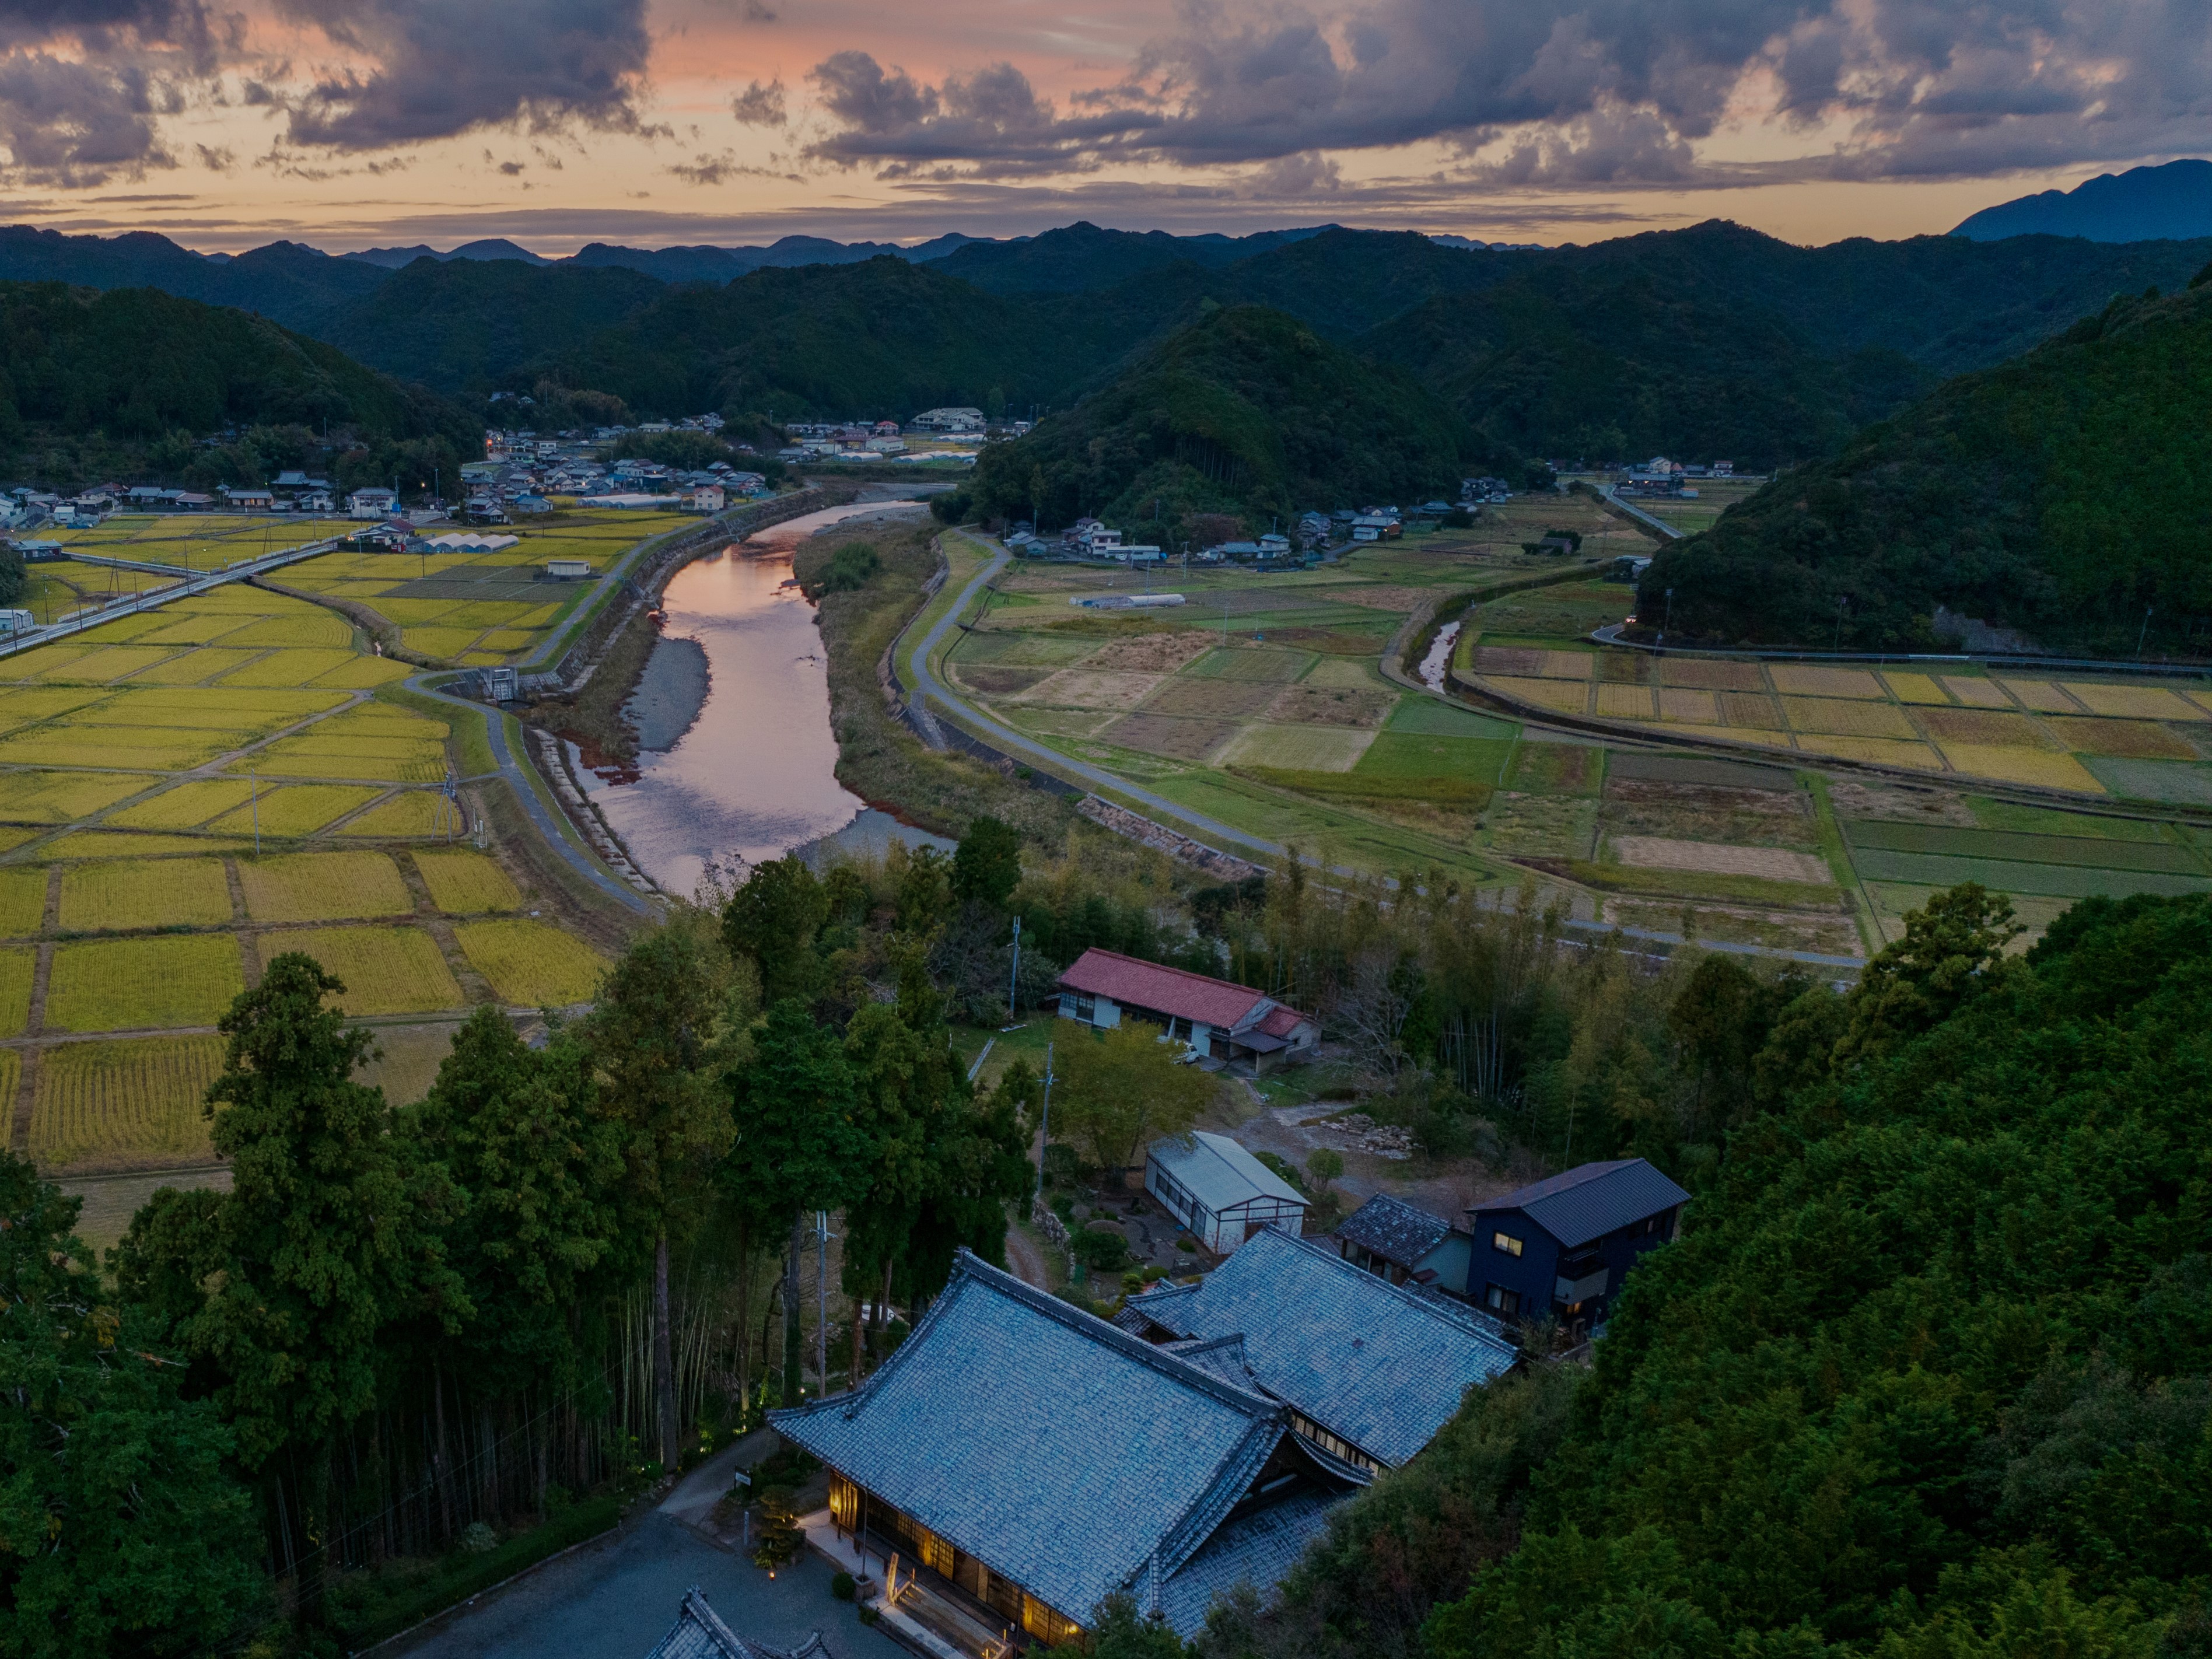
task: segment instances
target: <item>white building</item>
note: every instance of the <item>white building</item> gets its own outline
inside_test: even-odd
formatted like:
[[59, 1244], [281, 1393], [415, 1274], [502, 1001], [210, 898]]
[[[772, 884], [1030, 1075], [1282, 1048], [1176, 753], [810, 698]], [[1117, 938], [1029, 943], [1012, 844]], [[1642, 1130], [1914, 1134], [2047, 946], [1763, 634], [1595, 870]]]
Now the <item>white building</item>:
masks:
[[1279, 1224], [1295, 1234], [1302, 1231], [1309, 1200], [1244, 1147], [1228, 1137], [1197, 1130], [1186, 1139], [1164, 1139], [1148, 1148], [1145, 1188], [1204, 1248], [1218, 1255], [1228, 1255], [1265, 1226]]

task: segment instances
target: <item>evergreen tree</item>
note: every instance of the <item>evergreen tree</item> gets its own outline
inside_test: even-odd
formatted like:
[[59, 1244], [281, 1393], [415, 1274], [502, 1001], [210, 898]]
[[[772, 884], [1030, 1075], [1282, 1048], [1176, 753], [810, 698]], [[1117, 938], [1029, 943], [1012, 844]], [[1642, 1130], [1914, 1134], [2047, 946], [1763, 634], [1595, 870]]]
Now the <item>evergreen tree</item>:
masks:
[[1006, 907], [1021, 880], [1020, 838], [1014, 828], [989, 815], [978, 815], [956, 847], [951, 886], [954, 897], [963, 902], [978, 904], [1001, 910]]
[[86, 1249], [71, 1233], [81, 1202], [40, 1180], [28, 1161], [0, 1150], [0, 1652], [28, 1659], [199, 1653], [217, 1645], [262, 1608], [267, 1596], [250, 1495], [226, 1468], [235, 1443], [211, 1403], [179, 1398], [185, 1366], [161, 1348], [150, 1321], [136, 1309], [104, 1304]]
[[810, 1001], [818, 990], [822, 969], [813, 952], [814, 939], [830, 915], [830, 897], [805, 860], [793, 855], [755, 866], [746, 882], [730, 896], [722, 914], [723, 937], [729, 951], [757, 963], [763, 1005], [772, 1006], [789, 997]]

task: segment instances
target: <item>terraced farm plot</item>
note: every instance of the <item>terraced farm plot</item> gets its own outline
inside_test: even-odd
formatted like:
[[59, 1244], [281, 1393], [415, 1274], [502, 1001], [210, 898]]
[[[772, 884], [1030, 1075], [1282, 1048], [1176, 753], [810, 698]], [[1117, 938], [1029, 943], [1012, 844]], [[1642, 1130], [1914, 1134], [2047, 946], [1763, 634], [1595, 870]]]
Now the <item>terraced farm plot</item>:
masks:
[[948, 665], [951, 678], [976, 695], [989, 696], [1013, 696], [1031, 689], [1053, 672], [1048, 668], [1009, 666], [989, 663], [974, 663], [957, 659]]
[[1308, 653], [1243, 647], [1214, 647], [1194, 664], [1188, 672], [1203, 677], [1285, 684], [1298, 679], [1312, 665], [1314, 659]]
[[252, 741], [252, 733], [234, 730], [191, 731], [180, 728], [47, 726], [0, 740], [0, 763], [17, 765], [67, 764], [126, 769], [173, 771], [188, 769]]
[[109, 683], [145, 671], [176, 654], [174, 647], [161, 646], [116, 645], [97, 648], [64, 665], [42, 672], [40, 678], [56, 678], [94, 684]]
[[1775, 690], [1787, 696], [1838, 698], [1883, 699], [1885, 692], [1875, 675], [1867, 670], [1799, 664], [1770, 664], [1769, 675]]
[[1724, 692], [1753, 692], [1764, 690], [1764, 682], [1759, 665], [1755, 662], [1695, 661], [1668, 657], [1662, 663], [1662, 683], [1668, 686]]
[[2134, 799], [2177, 805], [2212, 805], [2212, 766], [2093, 757], [2086, 764], [2097, 779], [2114, 794]]
[[1504, 696], [1539, 707], [1565, 713], [1580, 714], [1585, 711], [1589, 690], [1585, 684], [1557, 680], [1490, 677], [1478, 684], [1485, 684]]
[[42, 930], [48, 879], [45, 867], [0, 869], [0, 937], [21, 937], [35, 933]]
[[1881, 676], [1891, 694], [1903, 702], [1948, 706], [1951, 700], [1934, 678], [1925, 673], [1885, 670]]
[[85, 1032], [211, 1025], [245, 988], [240, 948], [234, 934], [169, 936], [62, 943], [55, 947], [45, 1016], [46, 1029], [57, 1031]]
[[189, 686], [210, 682], [235, 672], [267, 653], [260, 649], [236, 649], [226, 646], [196, 648], [155, 665], [130, 677], [127, 684], [134, 686], [147, 685]]
[[549, 924], [525, 919], [456, 923], [454, 933], [469, 963], [487, 979], [503, 1004], [526, 1006], [566, 1006], [591, 999], [607, 963], [581, 941]]
[[1595, 745], [1573, 744], [1524, 739], [1516, 748], [1508, 787], [1516, 792], [1595, 796], [1603, 784], [1607, 752]]
[[67, 823], [89, 815], [147, 788], [155, 780], [111, 774], [40, 771], [0, 771], [0, 821], [49, 824]]
[[206, 1089], [222, 1072], [226, 1043], [219, 1036], [188, 1036], [54, 1044], [42, 1052], [34, 1088], [28, 1152], [44, 1174], [88, 1173], [191, 1165], [210, 1162], [214, 1155], [204, 1103]]
[[2057, 717], [2047, 718], [2044, 723], [2065, 748], [2086, 754], [2139, 759], [2194, 761], [2199, 757], [2195, 747], [2166, 726], [2151, 720]]
[[250, 844], [202, 835], [167, 835], [151, 832], [85, 830], [72, 832], [47, 843], [40, 851], [40, 856], [56, 860], [131, 858], [183, 854], [210, 855], [239, 849]]
[[1854, 861], [1864, 878], [1946, 887], [1972, 880], [1998, 891], [2075, 898], [2099, 896], [2118, 897], [2138, 892], [2174, 896], [2212, 890], [2212, 877], [2165, 872], [2094, 868], [2081, 866], [1944, 856], [1869, 848], [1854, 855]]
[[222, 637], [225, 647], [324, 648], [351, 651], [354, 636], [353, 625], [343, 617], [320, 606], [301, 605], [263, 620], [250, 622]]
[[467, 650], [484, 630], [473, 627], [452, 628], [422, 627], [403, 629], [402, 641], [406, 648], [432, 658], [452, 659], [458, 658]]
[[1945, 742], [1939, 745], [1947, 761], [1955, 770], [1970, 775], [1997, 781], [2100, 794], [2106, 793], [2102, 782], [2070, 755], [2029, 747], [1986, 746]]
[[1796, 732], [1917, 742], [1919, 737], [1900, 709], [1893, 703], [1837, 698], [1809, 698], [1785, 696], [1780, 701], [1790, 727]]
[[27, 946], [0, 947], [0, 1036], [21, 1036], [27, 1026], [36, 963], [36, 948]]
[[1710, 690], [1672, 688], [1662, 688], [1658, 691], [1660, 719], [1666, 720], [1702, 724], [1717, 724], [1720, 718], [1717, 694]]
[[1342, 727], [1253, 725], [1244, 727], [1218, 758], [1224, 767], [1256, 767], [1273, 769], [1322, 772], [1346, 772], [1351, 770], [1375, 738], [1372, 730]]
[[1105, 709], [1133, 709], [1144, 702], [1160, 683], [1160, 676], [1069, 669], [1057, 672], [1024, 694], [1022, 701], [1044, 704]]
[[58, 912], [60, 927], [70, 931], [109, 931], [187, 926], [208, 927], [231, 922], [233, 913], [227, 878], [221, 860], [211, 858], [106, 860], [69, 865], [63, 871]]
[[2039, 723], [2021, 714], [1974, 709], [1942, 709], [1922, 710], [1919, 718], [1931, 737], [1942, 744], [2050, 750], [2057, 746]]
[[1187, 674], [1169, 678], [1144, 706], [1146, 714], [1235, 721], [1258, 716], [1279, 696], [1279, 687], [1273, 682], [1233, 680]]
[[188, 780], [107, 817], [104, 823], [118, 828], [156, 830], [193, 829], [248, 799], [252, 786], [249, 779], [225, 779]]
[[1942, 685], [1960, 702], [1969, 707], [2001, 709], [2013, 707], [2012, 701], [2001, 685], [1990, 680], [1970, 676], [1944, 676]]
[[263, 936], [264, 954], [301, 952], [313, 957], [344, 985], [344, 992], [330, 994], [325, 1001], [356, 1017], [433, 1012], [465, 1007], [467, 1000], [430, 934], [416, 927], [289, 930]]
[[2160, 720], [2203, 720], [2211, 717], [2203, 708], [2163, 686], [2101, 684], [2087, 682], [2061, 682], [2062, 687], [2093, 714], [2105, 716]]
[[1866, 763], [1934, 771], [1941, 771], [1942, 763], [1935, 749], [1923, 743], [1891, 739], [1808, 733], [1799, 733], [1796, 745], [1802, 751]]
[[1361, 756], [1354, 769], [1362, 775], [1418, 781], [1423, 780], [1456, 781], [1472, 780], [1488, 784], [1498, 783], [1515, 746], [1510, 738], [1441, 737], [1401, 730], [1395, 724], [1376, 737]]
[[402, 679], [416, 671], [409, 665], [392, 659], [370, 656], [355, 656], [339, 666], [315, 677], [313, 685], [341, 690], [369, 690]]
[[1814, 854], [1773, 847], [1724, 845], [1706, 842], [1642, 836], [1615, 836], [1609, 842], [1622, 864], [1633, 867], [1672, 870], [1709, 874], [1750, 876], [1763, 879], [1808, 884], [1826, 884], [1833, 877], [1825, 860]]
[[374, 918], [411, 914], [416, 906], [392, 857], [380, 852], [348, 850], [289, 854], [238, 861], [238, 870], [249, 916], [255, 921], [276, 923]]
[[1370, 665], [1364, 661], [1324, 656], [1297, 684], [1310, 689], [1352, 690], [1383, 690], [1382, 679]]
[[1779, 704], [1776, 699], [1763, 693], [1723, 692], [1719, 694], [1720, 710], [1723, 719], [1728, 726], [1770, 732], [1785, 729]]
[[1431, 697], [1403, 697], [1387, 724], [1388, 732], [1452, 738], [1511, 739], [1519, 729], [1514, 722], [1447, 704]]
[[1647, 686], [1601, 684], [1596, 689], [1596, 713], [1602, 717], [1644, 720], [1652, 720], [1656, 713], [1654, 690]]
[[1162, 716], [1147, 712], [1120, 717], [1095, 733], [1096, 740], [1127, 750], [1174, 759], [1200, 760], [1237, 733], [1240, 727], [1224, 721]]
[[242, 688], [282, 688], [304, 686], [325, 674], [351, 665], [356, 659], [353, 652], [345, 649], [290, 648], [276, 651], [223, 677], [220, 683], [227, 686]]
[[1148, 633], [1109, 641], [1082, 659], [1082, 666], [1094, 670], [1154, 673], [1175, 673], [1212, 648], [1210, 636], [1194, 629], [1169, 632]]
[[[2035, 863], [2053, 863], [2107, 869], [2212, 877], [2203, 855], [2191, 848], [2165, 841], [2125, 841], [2091, 836], [1994, 830], [1896, 822], [1847, 822], [1844, 831], [1852, 848]], [[2091, 821], [2079, 817], [2045, 812], [2043, 820], [2072, 827]]]
[[2076, 702], [2057, 684], [2045, 681], [2005, 678], [1992, 682], [2021, 706], [2033, 712], [2044, 713], [2078, 714], [2085, 712], [2083, 705]]
[[481, 853], [463, 849], [417, 851], [412, 857], [437, 908], [448, 915], [464, 915], [516, 909], [521, 905], [523, 896], [499, 863]]
[[213, 830], [288, 836], [308, 835], [376, 798], [381, 791], [374, 786], [307, 785], [259, 787], [258, 798], [236, 807], [206, 826]]
[[402, 791], [333, 832], [341, 836], [383, 839], [454, 836], [466, 827], [460, 823], [457, 811], [439, 791], [416, 789]]
[[1399, 700], [1396, 691], [1314, 687], [1301, 684], [1283, 690], [1269, 705], [1264, 718], [1273, 724], [1316, 724], [1374, 728], [1381, 728]]

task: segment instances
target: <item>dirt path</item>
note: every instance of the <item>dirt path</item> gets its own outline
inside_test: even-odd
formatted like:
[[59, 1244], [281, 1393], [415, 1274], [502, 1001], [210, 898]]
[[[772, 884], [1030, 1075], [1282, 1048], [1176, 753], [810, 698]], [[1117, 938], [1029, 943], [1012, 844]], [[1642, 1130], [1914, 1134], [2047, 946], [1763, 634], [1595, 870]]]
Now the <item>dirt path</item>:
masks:
[[1006, 1237], [1006, 1249], [1009, 1269], [1024, 1281], [1041, 1289], [1049, 1289], [1045, 1262], [1042, 1250], [1036, 1242], [1018, 1227], [1009, 1225]]

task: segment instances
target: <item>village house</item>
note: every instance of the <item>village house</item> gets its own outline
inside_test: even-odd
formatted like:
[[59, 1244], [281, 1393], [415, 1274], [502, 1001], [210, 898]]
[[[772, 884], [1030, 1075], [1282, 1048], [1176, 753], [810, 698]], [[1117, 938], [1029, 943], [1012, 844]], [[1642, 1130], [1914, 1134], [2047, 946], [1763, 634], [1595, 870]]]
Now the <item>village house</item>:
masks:
[[1148, 1148], [1144, 1188], [1205, 1249], [1226, 1255], [1267, 1225], [1279, 1224], [1301, 1231], [1309, 1203], [1306, 1198], [1231, 1137], [1196, 1130], [1188, 1136], [1163, 1139]]
[[352, 519], [374, 521], [386, 519], [396, 508], [398, 498], [392, 490], [380, 487], [370, 487], [353, 490], [347, 498], [347, 516]]
[[1590, 1163], [1468, 1209], [1472, 1255], [1467, 1283], [1470, 1300], [1504, 1318], [1550, 1314], [1571, 1327], [1601, 1324], [1624, 1279], [1644, 1254], [1673, 1238], [1687, 1194], [1644, 1159]]
[[1320, 1040], [1314, 1019], [1249, 987], [1096, 948], [1085, 951], [1059, 978], [1059, 1015], [1101, 1029], [1114, 1029], [1127, 1016], [1159, 1026], [1170, 1038], [1183, 1042], [1202, 1056], [1257, 1072], [1313, 1057]]
[[1152, 1341], [1218, 1345], [1217, 1369], [1233, 1358], [1260, 1391], [1290, 1407], [1292, 1429], [1323, 1457], [1364, 1479], [1412, 1461], [1458, 1411], [1468, 1389], [1500, 1377], [1516, 1363], [1519, 1352], [1495, 1322], [1458, 1303], [1382, 1279], [1352, 1265], [1323, 1244], [1273, 1226], [1259, 1231], [1224, 1263], [1194, 1284], [1169, 1285], [1128, 1298], [1115, 1323]]
[[813, 1632], [804, 1644], [793, 1649], [779, 1648], [736, 1635], [716, 1613], [698, 1586], [694, 1585], [684, 1593], [674, 1625], [647, 1656], [645, 1659], [829, 1659], [829, 1650], [818, 1632]]
[[1048, 1646], [1079, 1641], [1106, 1596], [1126, 1593], [1187, 1639], [1196, 1635], [1214, 1598], [1247, 1583], [1263, 1595], [1273, 1589], [1360, 1477], [1295, 1427], [1292, 1410], [1263, 1393], [1230, 1343], [1152, 1343], [960, 1250], [948, 1286], [881, 1368], [854, 1390], [769, 1413], [769, 1425], [830, 1469], [829, 1511], [805, 1522], [811, 1542], [862, 1576], [896, 1566], [901, 1581], [885, 1621], [902, 1619], [977, 1653], [1015, 1631]]
[[1376, 1194], [1343, 1220], [1334, 1232], [1343, 1259], [1392, 1283], [1437, 1287], [1455, 1295], [1465, 1294], [1472, 1237], [1441, 1218], [1383, 1194]]

